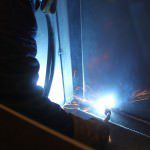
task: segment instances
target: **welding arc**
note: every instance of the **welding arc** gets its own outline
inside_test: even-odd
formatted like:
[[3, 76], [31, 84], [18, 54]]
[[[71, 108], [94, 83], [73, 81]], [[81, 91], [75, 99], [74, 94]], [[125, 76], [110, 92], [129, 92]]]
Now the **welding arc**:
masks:
[[46, 74], [44, 88], [44, 96], [48, 97], [51, 87], [54, 74], [55, 62], [55, 48], [54, 35], [52, 26], [50, 18], [48, 14], [46, 14], [45, 17], [46, 17], [48, 32], [48, 48], [47, 61], [46, 70]]

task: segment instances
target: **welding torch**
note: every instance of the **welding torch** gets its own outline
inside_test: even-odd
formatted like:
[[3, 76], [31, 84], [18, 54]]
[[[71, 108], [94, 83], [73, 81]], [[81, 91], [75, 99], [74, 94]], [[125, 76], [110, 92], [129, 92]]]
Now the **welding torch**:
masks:
[[109, 109], [105, 109], [105, 116], [107, 117], [104, 118], [104, 122], [108, 122], [110, 120], [111, 116], [111, 110]]

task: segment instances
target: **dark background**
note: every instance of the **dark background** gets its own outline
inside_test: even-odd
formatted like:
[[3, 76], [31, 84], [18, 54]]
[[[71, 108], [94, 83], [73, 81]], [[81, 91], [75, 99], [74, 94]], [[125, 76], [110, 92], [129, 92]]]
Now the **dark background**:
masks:
[[[149, 110], [150, 102], [149, 100], [143, 101], [142, 99], [136, 103], [128, 103], [129, 101], [136, 100], [135, 93], [144, 91], [145, 89], [149, 94], [150, 84], [150, 64], [149, 60], [150, 54], [150, 1], [146, 0], [77, 0], [68, 1], [69, 26], [70, 30], [71, 51], [72, 61], [73, 75], [74, 93], [80, 96], [84, 95], [82, 89], [86, 90], [84, 94], [86, 98], [94, 100], [99, 95], [104, 92], [113, 92], [117, 93], [119, 98], [118, 101], [123, 102], [123, 109], [128, 112], [149, 120], [150, 112]], [[74, 78], [74, 69], [76, 73]]]

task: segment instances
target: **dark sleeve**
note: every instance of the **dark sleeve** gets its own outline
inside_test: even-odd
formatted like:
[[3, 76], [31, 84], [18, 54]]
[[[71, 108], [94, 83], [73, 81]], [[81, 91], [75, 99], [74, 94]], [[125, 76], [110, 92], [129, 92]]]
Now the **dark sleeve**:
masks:
[[17, 111], [33, 119], [42, 123], [51, 128], [69, 136], [73, 136], [73, 126], [72, 119], [71, 115], [67, 114], [60, 106], [50, 101], [48, 98], [44, 97], [36, 91], [34, 93], [37, 77], [38, 79], [38, 74], [39, 66], [38, 62], [35, 58], [36, 52], [36, 44], [35, 37], [37, 29], [36, 19], [34, 13], [34, 5], [33, 0], [2, 0], [0, 3], [0, 102]]
[[12, 48], [13, 46], [13, 51], [9, 49], [6, 49], [8, 47], [3, 45], [3, 49], [6, 48], [4, 49], [6, 50], [1, 52], [1, 57], [9, 54], [9, 55], [24, 56], [33, 56], [33, 58], [36, 54], [36, 43], [35, 38], [37, 31], [37, 24], [35, 16], [35, 11], [34, 0], [2, 0], [0, 3], [0, 40], [6, 41]]
[[7, 106], [24, 115], [45, 125], [50, 128], [55, 130], [70, 137], [73, 137], [73, 122], [72, 115], [66, 112], [57, 104], [52, 102], [47, 98], [38, 93], [36, 93], [36, 96], [31, 95], [29, 96], [10, 97], [6, 97], [0, 98], [0, 103], [1, 103]]
[[37, 47], [35, 38], [37, 31], [37, 24], [35, 16], [35, 11], [34, 0], [1, 0], [0, 5], [0, 86], [1, 84], [0, 90], [0, 94], [3, 93], [8, 93], [6, 94], [17, 92], [22, 92], [21, 87], [24, 87], [24, 91], [26, 87], [30, 88], [29, 87], [34, 84], [35, 85], [38, 78], [39, 64], [36, 58], [35, 58], [37, 51]]

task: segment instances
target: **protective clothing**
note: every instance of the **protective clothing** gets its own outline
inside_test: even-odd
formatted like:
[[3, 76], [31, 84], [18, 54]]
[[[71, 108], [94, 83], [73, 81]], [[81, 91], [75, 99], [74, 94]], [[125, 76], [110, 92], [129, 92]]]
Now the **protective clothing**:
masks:
[[[90, 141], [93, 137], [95, 135], [93, 140], [88, 144], [92, 145], [99, 141], [103, 143], [107, 142], [109, 133], [107, 127], [102, 123], [100, 127], [97, 121], [86, 121], [67, 113], [58, 105], [52, 102], [47, 98], [43, 96], [43, 89], [35, 85], [38, 79], [39, 64], [38, 61], [35, 57], [37, 52], [37, 49], [35, 37], [37, 32], [37, 25], [35, 17], [35, 9], [37, 9], [36, 4], [34, 0], [2, 0], [0, 3], [0, 86], [0, 103], [1, 103], [29, 117], [46, 125], [51, 128], [71, 137], [74, 137], [78, 140], [86, 143]], [[53, 13], [56, 9], [56, 1], [50, 1], [46, 0], [41, 4], [41, 8], [46, 14], [49, 10]], [[97, 129], [94, 128], [97, 126]]]

